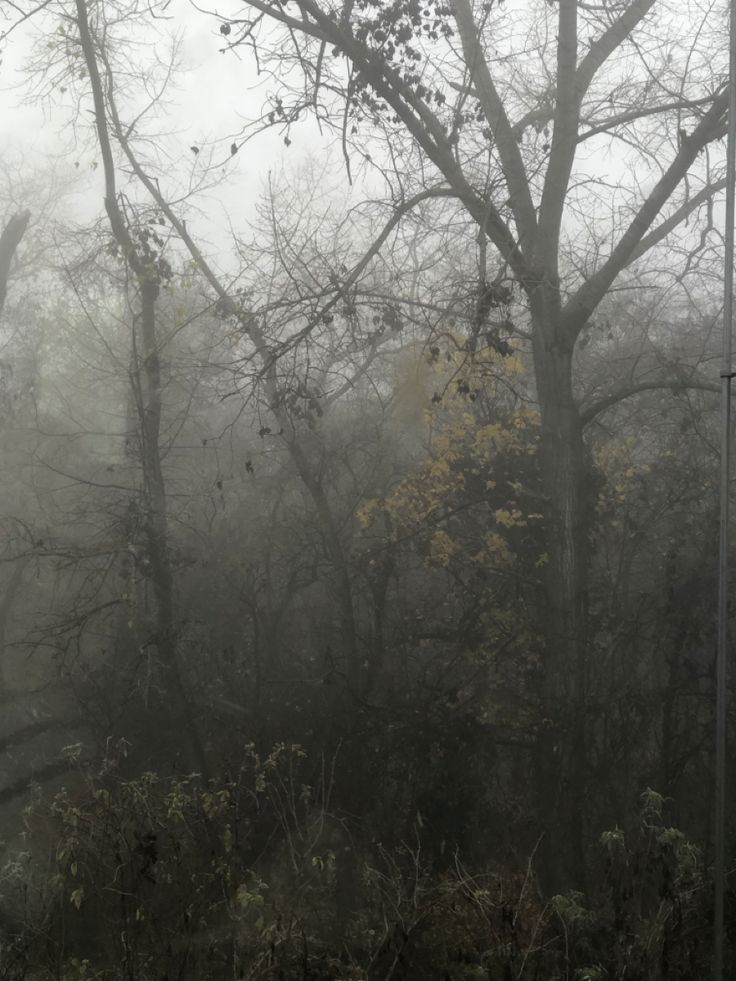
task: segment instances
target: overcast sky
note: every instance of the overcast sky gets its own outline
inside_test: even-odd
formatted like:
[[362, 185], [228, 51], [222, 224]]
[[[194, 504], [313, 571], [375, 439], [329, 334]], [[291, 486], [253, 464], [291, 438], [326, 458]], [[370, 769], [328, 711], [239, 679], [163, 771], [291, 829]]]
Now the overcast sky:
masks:
[[[228, 148], [250, 118], [258, 115], [269, 91], [269, 80], [257, 78], [253, 57], [246, 48], [223, 54], [217, 19], [195, 10], [187, 0], [173, 0], [168, 9], [172, 19], [159, 25], [163, 34], [181, 31], [180, 68], [169, 91], [167, 111], [155, 124], [169, 133], [164, 137], [167, 157], [172, 162], [163, 171], [183, 189], [209, 157], [207, 146], [213, 144], [212, 156], [221, 185], [197, 197], [199, 207], [205, 207], [210, 221], [200, 220], [198, 231], [216, 249], [227, 244], [229, 224], [242, 231], [271, 172], [278, 177], [284, 168], [295, 171], [308, 153], [325, 155], [328, 146], [312, 120], [306, 120], [291, 134], [292, 144], [285, 148], [282, 134], [273, 131], [256, 136], [232, 159]], [[55, 99], [28, 99], [29, 85], [25, 71], [32, 57], [42, 52], [49, 32], [59, 23], [46, 16], [14, 32], [4, 46], [0, 80], [0, 218], [25, 205], [38, 214], [44, 196], [54, 197], [57, 217], [70, 215], [84, 223], [102, 212], [103, 177], [91, 129], [91, 117], [82, 113], [80, 126], [71, 92], [57, 92]], [[337, 159], [332, 180], [339, 185], [343, 180]], [[162, 35], [157, 41], [157, 51], [164, 55], [167, 41]], [[141, 51], [151, 59], [155, 51], [147, 41]], [[199, 158], [188, 149], [192, 144], [204, 148]]]

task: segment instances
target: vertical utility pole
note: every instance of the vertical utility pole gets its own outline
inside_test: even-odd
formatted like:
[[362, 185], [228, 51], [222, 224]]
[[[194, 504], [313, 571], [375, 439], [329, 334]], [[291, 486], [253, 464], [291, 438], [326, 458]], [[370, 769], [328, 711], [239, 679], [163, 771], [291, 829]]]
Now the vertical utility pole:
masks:
[[728, 572], [731, 421], [732, 341], [734, 302], [734, 229], [736, 182], [736, 0], [730, 0], [729, 53], [729, 99], [728, 114], [725, 252], [721, 382], [721, 452], [718, 597], [718, 637], [716, 667], [716, 762], [715, 785], [715, 842], [714, 963], [714, 981], [722, 981], [724, 952], [725, 838], [726, 730], [728, 663], [728, 607], [729, 577]]

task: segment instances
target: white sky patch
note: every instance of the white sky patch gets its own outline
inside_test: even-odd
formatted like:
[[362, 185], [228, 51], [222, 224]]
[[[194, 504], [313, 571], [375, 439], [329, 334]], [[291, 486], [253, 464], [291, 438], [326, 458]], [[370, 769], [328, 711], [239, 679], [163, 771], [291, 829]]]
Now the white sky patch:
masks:
[[[137, 129], [153, 138], [150, 164], [173, 198], [183, 197], [207, 174], [203, 185], [181, 207], [209, 252], [229, 250], [232, 230], [244, 235], [270, 175], [297, 170], [308, 156], [328, 157], [335, 137], [322, 137], [314, 120], [305, 118], [291, 128], [289, 147], [284, 144], [284, 133], [275, 127], [242, 143], [245, 125], [261, 114], [276, 83], [264, 75], [259, 78], [253, 54], [245, 47], [225, 52], [218, 20], [183, 2], [170, 5], [171, 21], [158, 23], [161, 33], [153, 42], [139, 45], [149, 64], [134, 65], [131, 77], [139, 92], [135, 100], [119, 97], [120, 113], [125, 122], [133, 118], [146, 97], [134, 73], [152, 71], [157, 57], [164, 62], [171, 42], [165, 35], [180, 34], [179, 64], [159, 106]], [[82, 80], [64, 91], [57, 89], [49, 99], [30, 98], [26, 69], [30, 59], [37, 58], [60, 21], [49, 16], [30, 22], [14, 32], [4, 45], [0, 67], [0, 218], [25, 206], [38, 212], [37, 187], [45, 181], [56, 190], [56, 217], [84, 224], [103, 215], [104, 181], [92, 125], [91, 100]], [[131, 186], [121, 171], [117, 185], [131, 194]], [[233, 142], [238, 146], [237, 154], [230, 153]]]

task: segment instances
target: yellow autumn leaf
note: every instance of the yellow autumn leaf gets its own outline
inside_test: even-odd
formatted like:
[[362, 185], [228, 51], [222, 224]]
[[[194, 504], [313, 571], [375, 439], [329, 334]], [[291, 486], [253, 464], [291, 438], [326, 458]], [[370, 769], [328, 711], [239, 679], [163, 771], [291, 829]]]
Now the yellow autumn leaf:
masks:
[[496, 523], [508, 528], [525, 526], [526, 522], [522, 513], [518, 508], [511, 509], [497, 509], [495, 512]]
[[429, 559], [431, 564], [439, 566], [446, 566], [452, 557], [458, 550], [458, 546], [452, 540], [446, 532], [439, 530], [434, 533], [431, 538], [429, 544]]

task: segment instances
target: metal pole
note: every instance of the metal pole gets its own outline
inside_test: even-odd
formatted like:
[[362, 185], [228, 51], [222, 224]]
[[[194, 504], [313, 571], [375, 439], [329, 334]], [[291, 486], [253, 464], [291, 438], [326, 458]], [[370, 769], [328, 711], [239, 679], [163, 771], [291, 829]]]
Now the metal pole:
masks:
[[718, 637], [716, 667], [716, 762], [715, 785], [715, 834], [714, 981], [722, 981], [724, 950], [726, 730], [728, 639], [728, 606], [729, 576], [728, 572], [731, 423], [732, 340], [734, 301], [734, 228], [736, 185], [736, 0], [730, 0], [729, 51], [729, 96], [727, 150], [727, 169], [723, 315], [721, 377], [721, 432], [718, 608]]

